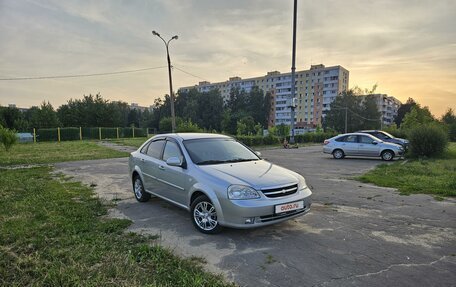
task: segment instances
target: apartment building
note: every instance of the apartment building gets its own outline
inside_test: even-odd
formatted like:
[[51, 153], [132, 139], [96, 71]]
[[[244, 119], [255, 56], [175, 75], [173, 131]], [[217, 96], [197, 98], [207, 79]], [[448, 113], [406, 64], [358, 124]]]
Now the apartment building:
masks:
[[382, 120], [382, 125], [384, 126], [388, 126], [394, 123], [394, 119], [397, 115], [398, 110], [402, 103], [399, 100], [392, 96], [389, 96], [385, 94], [373, 94], [372, 96], [375, 98], [377, 106], [378, 109], [381, 114]]
[[325, 67], [323, 64], [311, 65], [309, 70], [296, 71], [295, 76], [295, 83], [296, 87], [294, 101], [291, 101], [291, 72], [283, 73], [276, 71], [269, 72], [264, 76], [242, 79], [239, 77], [231, 77], [228, 81], [215, 83], [204, 81], [194, 86], [180, 88], [179, 91], [188, 91], [193, 88], [201, 92], [206, 92], [217, 88], [226, 102], [232, 88], [239, 88], [249, 92], [253, 86], [257, 86], [266, 93], [270, 91], [271, 97], [271, 111], [269, 121], [269, 126], [273, 126], [283, 124], [290, 125], [291, 121], [290, 117], [292, 103], [295, 107], [295, 123], [297, 129], [307, 129], [314, 128], [321, 124], [323, 113], [328, 110], [331, 102], [342, 92], [347, 90], [349, 85], [349, 71], [340, 66]]

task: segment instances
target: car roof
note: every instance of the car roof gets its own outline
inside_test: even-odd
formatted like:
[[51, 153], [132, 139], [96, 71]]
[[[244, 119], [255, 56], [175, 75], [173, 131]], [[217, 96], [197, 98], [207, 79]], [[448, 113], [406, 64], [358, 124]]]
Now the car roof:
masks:
[[[351, 133], [339, 134], [338, 137], [340, 136], [355, 135], [366, 135], [366, 133], [362, 132], [353, 132], [355, 133]], [[367, 134], [367, 135], [372, 136], [372, 135]]]
[[220, 134], [206, 133], [170, 133], [166, 134], [160, 134], [155, 137], [171, 137], [182, 140], [205, 139], [212, 138], [222, 138], [231, 139], [231, 137], [224, 135]]

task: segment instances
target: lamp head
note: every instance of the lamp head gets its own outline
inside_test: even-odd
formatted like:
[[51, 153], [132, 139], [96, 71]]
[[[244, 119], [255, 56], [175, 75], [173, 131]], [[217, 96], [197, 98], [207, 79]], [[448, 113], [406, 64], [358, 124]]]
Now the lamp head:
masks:
[[176, 35], [171, 38], [177, 40], [178, 38], [178, 36]]
[[155, 31], [152, 31], [152, 34], [156, 36], [160, 36], [160, 34]]

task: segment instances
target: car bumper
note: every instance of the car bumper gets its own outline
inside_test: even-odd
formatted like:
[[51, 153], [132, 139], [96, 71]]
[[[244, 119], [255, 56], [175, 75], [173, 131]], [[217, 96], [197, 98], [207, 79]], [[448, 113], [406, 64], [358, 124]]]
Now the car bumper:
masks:
[[[220, 224], [223, 226], [238, 228], [253, 228], [277, 223], [306, 214], [310, 211], [311, 201], [311, 192], [309, 188], [305, 188], [292, 195], [279, 198], [261, 198], [257, 200], [233, 200], [225, 199], [220, 202], [222, 213]], [[275, 213], [275, 205], [297, 202], [298, 201], [303, 201], [304, 208], [296, 210], [280, 213]]]
[[323, 149], [323, 153], [330, 154], [332, 153], [332, 148], [330, 147], [324, 146]]

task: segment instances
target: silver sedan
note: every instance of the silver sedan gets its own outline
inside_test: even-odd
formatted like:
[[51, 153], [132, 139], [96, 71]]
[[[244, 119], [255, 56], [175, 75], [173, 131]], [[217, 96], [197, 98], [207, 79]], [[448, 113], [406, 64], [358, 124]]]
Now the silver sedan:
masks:
[[148, 201], [151, 196], [157, 196], [189, 211], [191, 219], [196, 229], [204, 233], [218, 233], [222, 227], [249, 228], [272, 224], [306, 214], [311, 209], [311, 192], [302, 176], [294, 172], [261, 159], [259, 153], [254, 152], [231, 137], [215, 134], [193, 133], [182, 134], [165, 134], [156, 136], [147, 141], [136, 151], [130, 154], [129, 168], [134, 194], [137, 200], [141, 202]]
[[339, 135], [324, 141], [323, 153], [332, 154], [335, 159], [341, 159], [347, 156], [381, 157], [384, 161], [389, 161], [396, 157], [404, 156], [404, 149], [401, 145], [385, 142], [369, 134], [363, 133], [349, 133], [345, 134]]

